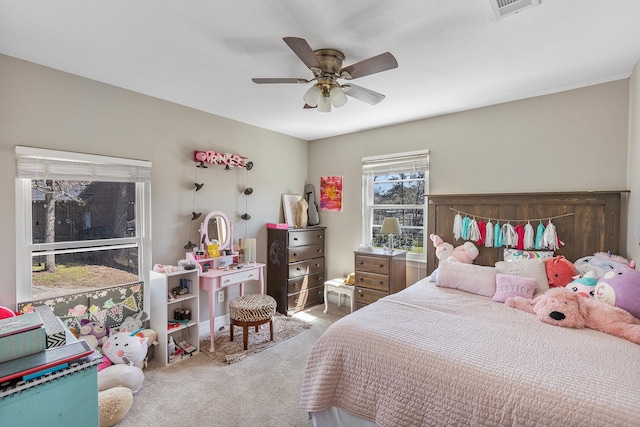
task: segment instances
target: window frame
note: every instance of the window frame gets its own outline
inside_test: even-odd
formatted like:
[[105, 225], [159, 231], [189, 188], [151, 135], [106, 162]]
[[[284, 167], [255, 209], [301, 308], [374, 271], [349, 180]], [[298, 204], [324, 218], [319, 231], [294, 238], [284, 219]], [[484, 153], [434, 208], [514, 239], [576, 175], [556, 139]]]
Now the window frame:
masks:
[[[407, 252], [407, 260], [426, 264], [427, 224], [427, 198], [429, 191], [429, 150], [419, 150], [415, 151], [376, 156], [362, 157], [363, 168], [362, 175], [362, 212], [363, 216], [362, 229], [362, 242], [372, 244], [374, 224], [373, 223], [375, 209], [422, 209], [424, 219], [422, 227], [423, 239], [423, 254]], [[423, 205], [411, 204], [378, 205], [374, 204], [374, 177], [378, 175], [396, 173], [405, 173], [411, 170], [424, 170], [424, 180], [425, 196]], [[400, 225], [402, 229], [416, 227]]]
[[[151, 162], [147, 161], [27, 147], [15, 146], [16, 160], [15, 200], [16, 212], [16, 303], [27, 302], [33, 300], [32, 285], [32, 256], [39, 255], [85, 252], [138, 247], [138, 279], [144, 283], [144, 309], [148, 312], [150, 307], [147, 296], [148, 292], [149, 272], [151, 268]], [[135, 184], [135, 200], [136, 224], [134, 236], [105, 239], [68, 241], [49, 243], [33, 243], [31, 179], [49, 179], [70, 180], [74, 179], [73, 175], [67, 175], [64, 165], [68, 165], [86, 180], [86, 173], [97, 173], [95, 181], [131, 182]], [[51, 168], [53, 172], [48, 171], [47, 162], [59, 166], [58, 172], [65, 175], [56, 176], [55, 167]]]

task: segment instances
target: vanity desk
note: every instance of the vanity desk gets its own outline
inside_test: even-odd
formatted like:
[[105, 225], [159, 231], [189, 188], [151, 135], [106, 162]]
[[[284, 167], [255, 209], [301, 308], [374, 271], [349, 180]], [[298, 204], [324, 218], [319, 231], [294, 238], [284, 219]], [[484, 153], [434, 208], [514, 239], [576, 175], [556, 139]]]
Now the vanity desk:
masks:
[[[233, 253], [233, 236], [232, 223], [222, 211], [213, 211], [207, 215], [200, 227], [200, 239], [201, 245], [198, 257], [193, 253], [187, 253], [187, 260], [195, 264], [199, 272], [199, 287], [208, 293], [209, 320], [211, 341], [210, 352], [214, 352], [215, 327], [214, 326], [216, 299], [216, 292], [228, 286], [239, 285], [240, 295], [244, 295], [244, 283], [253, 280], [259, 281], [261, 294], [264, 294], [264, 264], [253, 262], [246, 262], [238, 263], [237, 253]], [[210, 246], [215, 245], [222, 256], [203, 258]]]
[[[215, 351], [214, 346], [214, 325], [216, 298], [216, 292], [221, 289], [228, 286], [239, 284], [240, 288], [240, 295], [244, 295], [244, 282], [257, 279], [260, 283], [260, 293], [264, 294], [264, 264], [256, 263], [246, 263], [239, 269], [211, 269], [200, 273], [199, 283], [201, 289], [205, 290], [208, 294], [209, 316], [209, 320], [211, 340], [210, 350], [211, 354]], [[202, 265], [207, 262], [211, 262], [210, 258], [197, 261]]]

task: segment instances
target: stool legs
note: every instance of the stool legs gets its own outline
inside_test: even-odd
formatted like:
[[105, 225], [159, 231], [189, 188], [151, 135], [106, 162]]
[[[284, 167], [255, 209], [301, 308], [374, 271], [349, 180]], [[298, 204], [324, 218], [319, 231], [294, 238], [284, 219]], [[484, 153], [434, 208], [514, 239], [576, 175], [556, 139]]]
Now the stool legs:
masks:
[[[247, 350], [248, 346], [248, 326], [249, 325], [245, 324], [243, 326], [243, 349], [246, 350]], [[257, 331], [257, 327], [256, 325], [256, 329]]]
[[270, 341], [273, 341], [274, 332], [273, 331], [273, 318], [263, 321], [253, 322], [244, 322], [238, 321], [231, 319], [230, 326], [230, 341], [234, 341], [234, 326], [243, 327], [243, 349], [246, 350], [248, 349], [248, 331], [250, 326], [255, 326], [255, 331], [257, 334], [259, 325], [269, 322], [270, 328]]

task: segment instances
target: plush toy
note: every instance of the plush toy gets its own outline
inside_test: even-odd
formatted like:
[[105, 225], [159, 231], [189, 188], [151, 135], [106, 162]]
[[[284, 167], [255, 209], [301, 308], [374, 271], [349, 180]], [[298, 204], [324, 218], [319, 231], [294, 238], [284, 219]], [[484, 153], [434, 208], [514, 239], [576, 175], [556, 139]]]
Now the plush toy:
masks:
[[588, 298], [594, 298], [595, 293], [595, 289], [598, 279], [596, 276], [596, 271], [591, 270], [580, 276], [576, 276], [572, 282], [568, 283], [565, 287], [582, 296]]
[[114, 364], [143, 365], [145, 357], [147, 353], [147, 343], [148, 339], [139, 337], [127, 332], [118, 332], [111, 335], [102, 346], [103, 354]]
[[99, 425], [101, 427], [110, 427], [120, 422], [129, 411], [133, 402], [133, 393], [128, 387], [115, 387], [98, 393]]
[[616, 268], [625, 267], [635, 268], [635, 261], [629, 261], [625, 258], [621, 256], [602, 252], [597, 252], [592, 256], [583, 257], [575, 261], [574, 264], [579, 274], [585, 275], [584, 274], [589, 271], [595, 271], [597, 278], [601, 278], [606, 273]]
[[640, 318], [640, 271], [634, 269], [629, 267], [621, 267], [605, 273], [598, 281], [595, 288], [595, 299], [599, 300], [627, 311], [637, 318]]
[[117, 364], [107, 367], [98, 373], [98, 390], [101, 391], [116, 387], [126, 387], [130, 389], [134, 395], [142, 388], [144, 380], [144, 373], [139, 367], [122, 364]]
[[545, 268], [549, 285], [549, 288], [560, 287], [564, 287], [574, 279], [572, 278], [578, 274], [575, 265], [568, 260], [563, 256], [557, 256], [551, 258], [545, 259]]
[[80, 329], [78, 333], [78, 338], [85, 339], [92, 347], [96, 349], [104, 344], [109, 335], [109, 328], [97, 322], [85, 318], [80, 320]]
[[454, 248], [452, 244], [443, 241], [442, 238], [435, 234], [431, 234], [430, 237], [436, 249], [436, 257], [441, 261], [445, 260], [454, 261], [471, 264], [479, 256], [479, 250], [473, 243], [468, 241], [461, 245]]
[[626, 311], [598, 300], [585, 298], [566, 288], [553, 288], [531, 299], [520, 297], [507, 298], [504, 305], [522, 310], [535, 315], [542, 322], [552, 325], [570, 328], [589, 328], [609, 334], [640, 344], [640, 319], [636, 318]]
[[119, 332], [133, 332], [138, 331], [143, 328], [143, 323], [149, 319], [148, 313], [141, 311], [135, 316], [128, 316], [120, 325], [118, 329]]

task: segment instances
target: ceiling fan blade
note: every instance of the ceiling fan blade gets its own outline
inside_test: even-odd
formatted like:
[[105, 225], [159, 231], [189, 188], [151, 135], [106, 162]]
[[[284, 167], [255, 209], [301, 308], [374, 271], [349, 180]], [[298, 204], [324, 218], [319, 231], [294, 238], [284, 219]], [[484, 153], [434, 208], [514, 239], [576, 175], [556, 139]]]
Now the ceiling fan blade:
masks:
[[302, 61], [309, 69], [323, 71], [323, 68], [320, 62], [316, 56], [313, 50], [309, 45], [306, 40], [302, 38], [292, 37], [284, 37], [283, 39], [285, 42]]
[[386, 96], [374, 91], [349, 83], [342, 86], [346, 89], [345, 94], [354, 98], [358, 99], [371, 105], [374, 105], [382, 101]]
[[351, 65], [340, 70], [340, 77], [346, 79], [354, 79], [392, 69], [397, 68], [398, 64], [396, 59], [389, 51], [362, 61]]
[[252, 81], [257, 84], [272, 84], [293, 83], [309, 83], [309, 80], [304, 79], [300, 78], [252, 78]]

